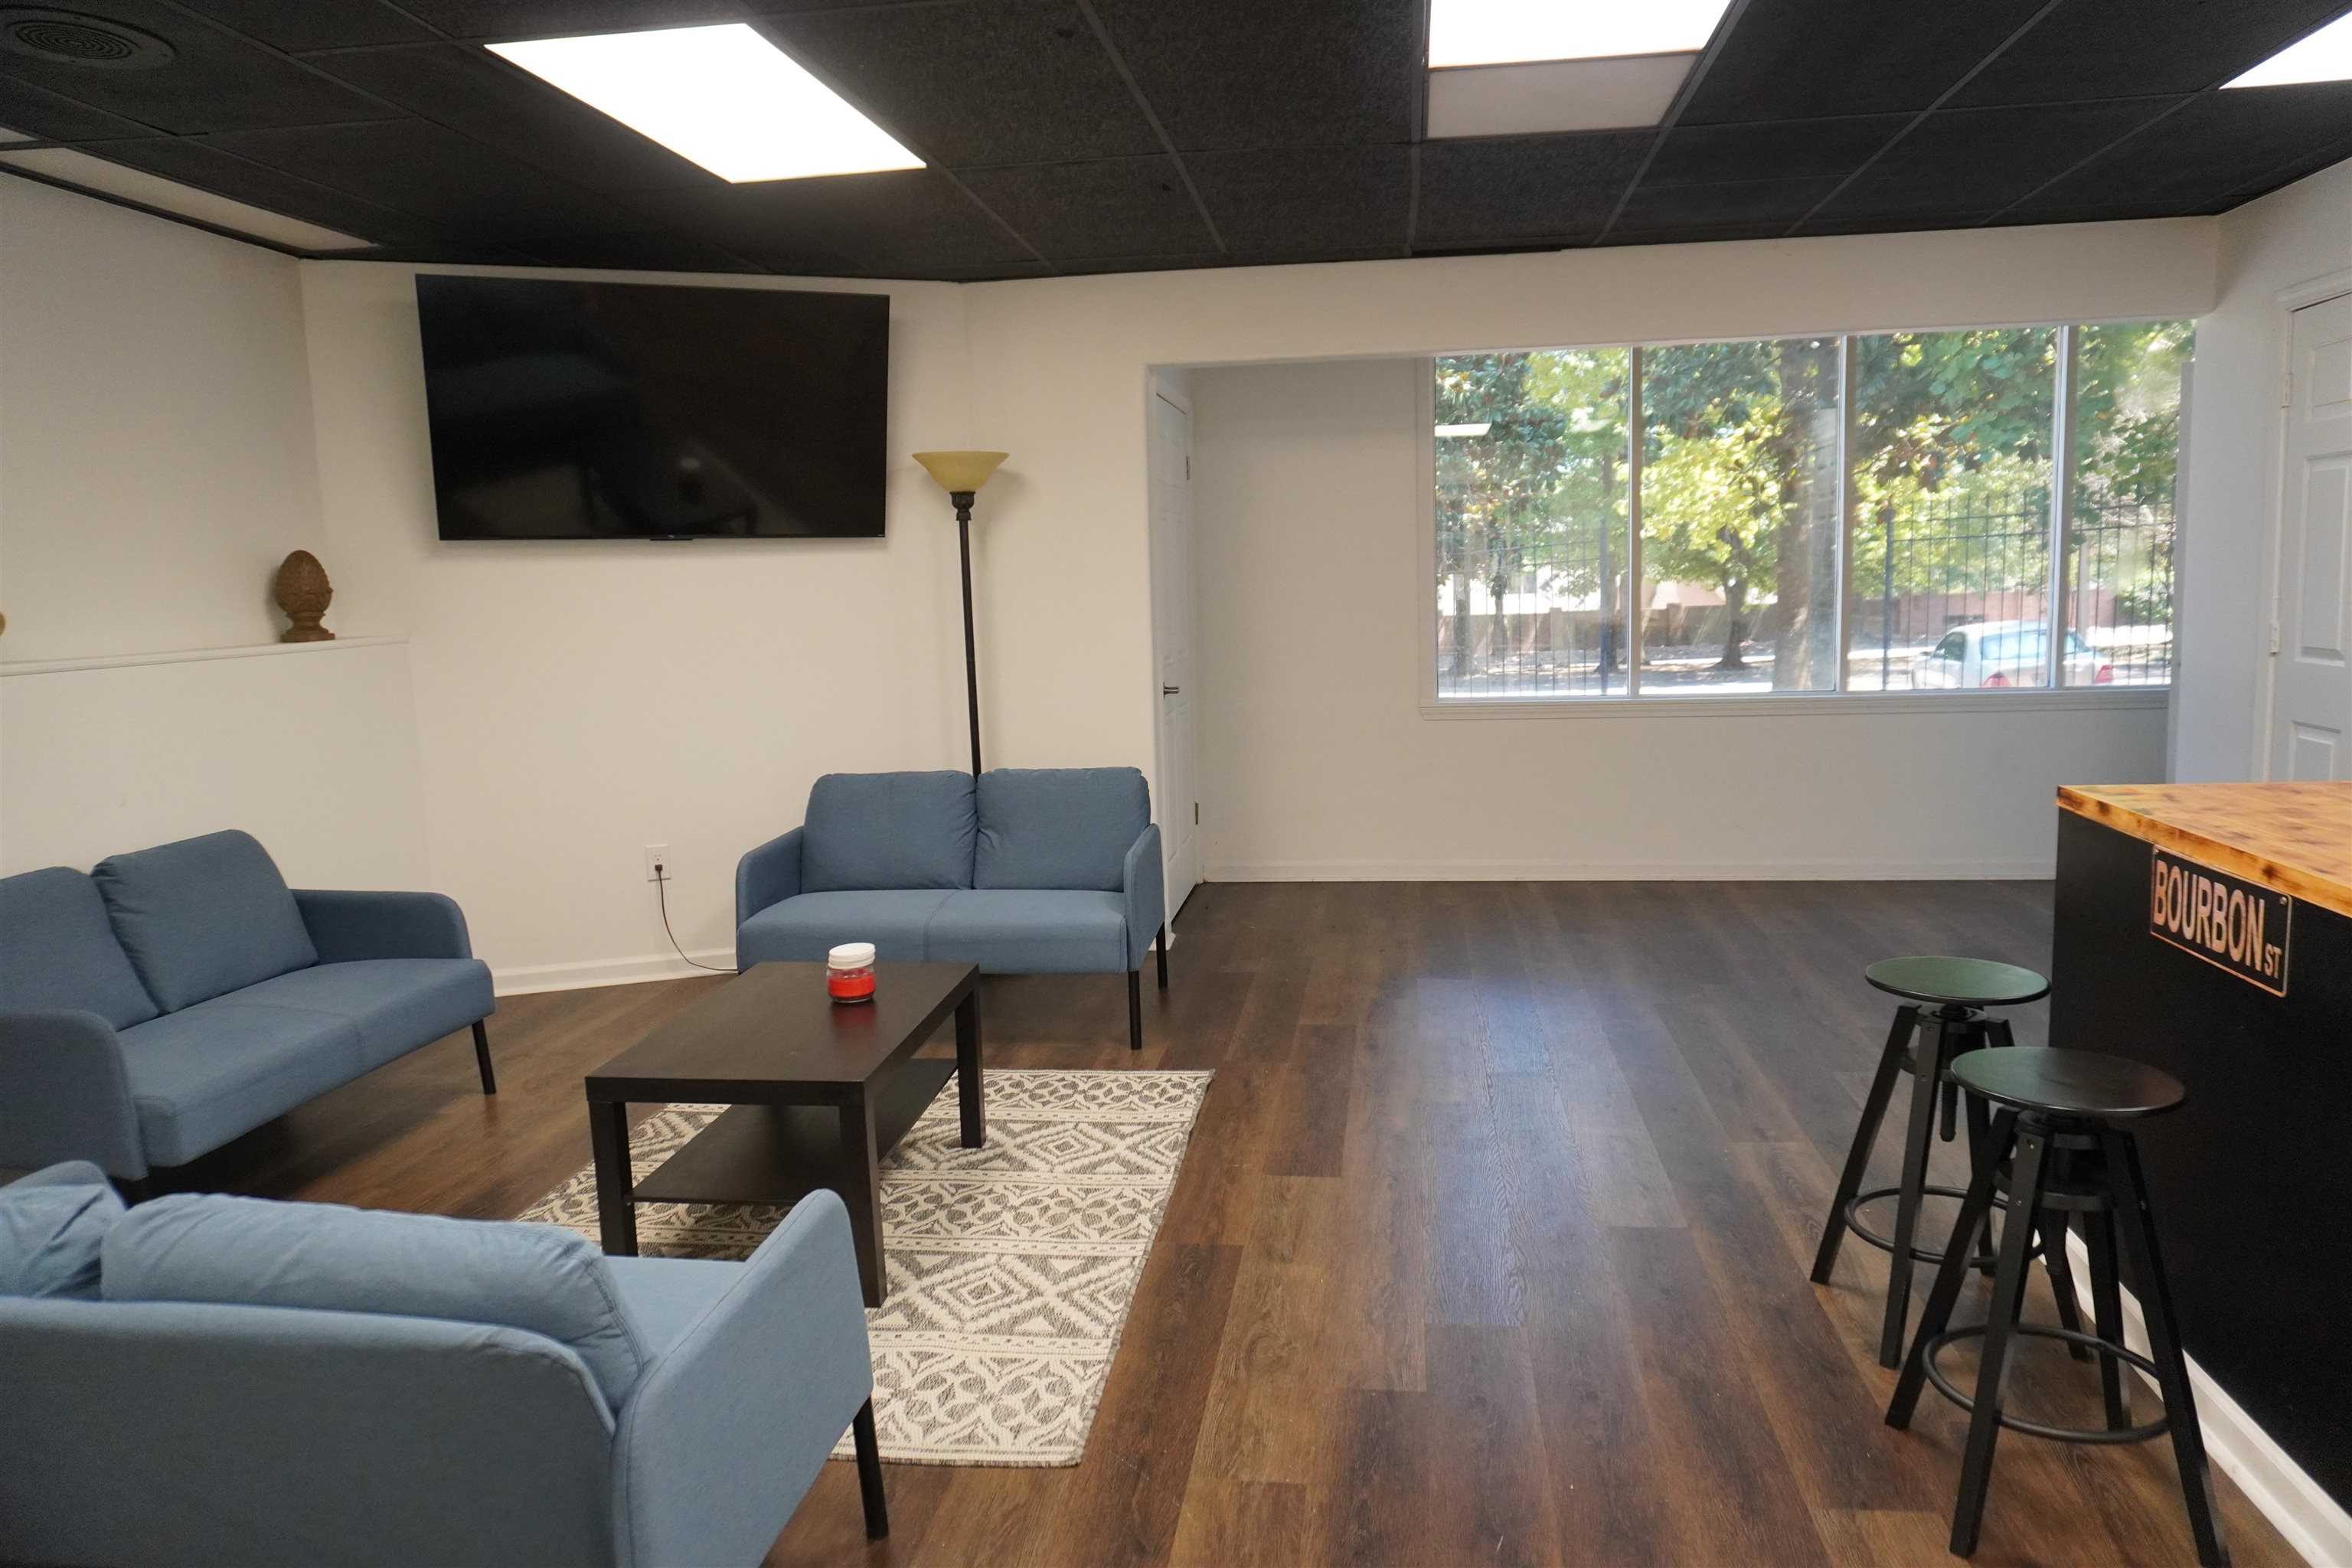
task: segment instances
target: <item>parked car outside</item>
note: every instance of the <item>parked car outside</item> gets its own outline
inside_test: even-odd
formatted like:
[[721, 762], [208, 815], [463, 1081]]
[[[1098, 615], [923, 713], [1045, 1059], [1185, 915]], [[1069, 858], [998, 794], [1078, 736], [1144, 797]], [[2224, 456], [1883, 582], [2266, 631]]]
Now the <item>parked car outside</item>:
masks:
[[[1957, 689], [2042, 687], [2047, 685], [2047, 626], [2042, 622], [2000, 621], [1954, 627], [1913, 666], [1913, 686], [1925, 689]], [[2112, 684], [2113, 666], [2070, 630], [2066, 635], [2065, 683], [2070, 686]]]

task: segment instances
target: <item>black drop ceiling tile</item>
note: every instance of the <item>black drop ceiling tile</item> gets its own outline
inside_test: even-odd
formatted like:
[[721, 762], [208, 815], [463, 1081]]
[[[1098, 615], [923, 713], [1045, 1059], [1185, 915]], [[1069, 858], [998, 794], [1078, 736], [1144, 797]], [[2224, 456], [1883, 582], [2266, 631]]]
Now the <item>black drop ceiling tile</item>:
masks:
[[2344, 140], [2309, 151], [2248, 180], [2232, 188], [2223, 198], [2224, 209], [2255, 198], [2352, 158], [2352, 135]]
[[1232, 251], [1329, 249], [1336, 247], [1392, 247], [1401, 251], [1408, 230], [1412, 176], [1410, 150], [1400, 146], [1189, 153], [1184, 160], [1223, 240]]
[[1231, 256], [1218, 252], [1146, 256], [1121, 256], [1056, 260], [1054, 269], [1057, 275], [1073, 276], [1214, 269], [1227, 268], [1232, 263]]
[[1094, 0], [1095, 10], [1178, 151], [1402, 142], [1413, 134], [1425, 48], [1423, 6], [1414, 0]]
[[490, 144], [525, 162], [596, 190], [616, 192], [719, 183], [719, 177], [473, 45], [442, 44], [320, 56], [320, 68], [406, 110]]
[[438, 35], [383, 0], [184, 0], [188, 9], [197, 11], [227, 27], [288, 52], [427, 41]]
[[1889, 148], [1824, 209], [1823, 216], [1886, 217], [1944, 212], [1994, 211], [2021, 198], [2179, 103], [2179, 99], [2131, 99], [2074, 104], [1940, 111], [1930, 115]]
[[948, 166], [1038, 163], [1156, 153], [1162, 146], [1085, 16], [1070, 0], [965, 0], [959, 4], [844, 9], [773, 17], [767, 24], [790, 50], [928, 159]]
[[1412, 253], [1401, 245], [1375, 247], [1310, 247], [1261, 250], [1234, 250], [1224, 258], [1230, 267], [1293, 266], [1407, 258]]
[[404, 10], [455, 37], [499, 41], [745, 21], [751, 13], [737, 0], [400, 0]]
[[812, 179], [767, 182], [644, 194], [632, 201], [661, 217], [671, 231], [691, 235], [777, 271], [818, 274], [832, 272], [919, 278], [1021, 266], [1035, 258], [944, 175], [933, 170], [910, 170]]
[[761, 269], [750, 261], [700, 240], [673, 233], [637, 233], [580, 236], [534, 241], [530, 249], [546, 265], [608, 269], [749, 274]]
[[1949, 211], [1931, 214], [1908, 214], [1899, 216], [1843, 215], [1832, 216], [1827, 211], [1811, 218], [1795, 231], [1795, 237], [1900, 232], [1927, 232], [1966, 228], [1982, 226], [1993, 215], [1989, 211]]
[[1163, 156], [973, 170], [959, 175], [972, 194], [1047, 258], [1184, 256], [1216, 252], [1219, 247], [1194, 205], [1173, 159]]
[[1415, 250], [1455, 245], [1486, 246], [1595, 235], [1602, 228], [1654, 137], [1650, 132], [1612, 132], [1520, 138], [1432, 141], [1423, 146], [1413, 240]]
[[2177, 211], [2201, 211], [2252, 181], [2352, 133], [2352, 83], [2338, 82], [2221, 91], [2202, 94], [2031, 198], [2029, 207], [2063, 208], [2144, 202], [2181, 204]]
[[1660, 186], [1643, 185], [1633, 190], [1614, 226], [1636, 232], [1689, 226], [1717, 226], [1779, 224], [1780, 230], [1798, 220], [1838, 186], [1838, 178], [1832, 176], [1804, 179], [1731, 182]]
[[250, 161], [237, 158], [203, 141], [181, 137], [89, 144], [88, 152], [172, 180], [383, 245], [448, 244], [457, 237], [446, 229], [418, 218]]
[[2183, 94], [2218, 85], [2250, 68], [2342, 10], [2345, 0], [2066, 0], [1955, 95], [1954, 106], [2050, 102], [2146, 95]]
[[9, 77], [0, 68], [0, 125], [47, 140], [83, 141], [158, 135], [162, 133], [146, 124], [88, 106], [73, 99]]
[[1860, 166], [1912, 121], [1911, 115], [1891, 114], [1720, 126], [1679, 126], [1669, 131], [1643, 178], [1644, 185], [1847, 174]]
[[2034, 15], [2044, 0], [1973, 0], [1967, 4], [1916, 4], [1887, 0], [1751, 0], [1677, 122], [1685, 125], [1758, 121], [1924, 110]]
[[1596, 243], [1596, 247], [1610, 247], [1782, 238], [1790, 224], [1784, 219], [1761, 222], [1723, 223], [1697, 223], [1661, 226], [1645, 226], [1630, 229], [1620, 224]]
[[185, 133], [357, 121], [381, 118], [388, 112], [383, 106], [281, 56], [154, 0], [103, 0], [103, 15], [169, 41], [175, 57], [158, 68], [140, 69], [100, 68], [57, 62], [13, 51], [0, 56], [0, 79], [30, 83], [89, 106], [172, 132]]
[[644, 226], [624, 206], [539, 172], [453, 132], [414, 119], [368, 124], [241, 132], [206, 139], [225, 151], [446, 226], [470, 239], [526, 246], [530, 238], [627, 230]]

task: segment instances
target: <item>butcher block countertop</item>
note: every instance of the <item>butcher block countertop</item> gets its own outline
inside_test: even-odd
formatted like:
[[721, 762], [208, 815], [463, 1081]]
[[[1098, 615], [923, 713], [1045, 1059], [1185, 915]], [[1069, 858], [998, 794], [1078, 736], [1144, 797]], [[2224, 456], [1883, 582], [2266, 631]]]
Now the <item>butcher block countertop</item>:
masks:
[[2352, 918], [2352, 783], [2244, 783], [2159, 785], [2066, 786], [2057, 792], [2061, 808], [2214, 868]]

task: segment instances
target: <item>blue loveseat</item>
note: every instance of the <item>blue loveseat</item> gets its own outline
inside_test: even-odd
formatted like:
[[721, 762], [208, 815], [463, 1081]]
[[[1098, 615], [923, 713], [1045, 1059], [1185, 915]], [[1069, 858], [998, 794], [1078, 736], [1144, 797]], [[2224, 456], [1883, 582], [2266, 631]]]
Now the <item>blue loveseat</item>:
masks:
[[846, 1426], [854, 1431], [871, 1536], [887, 1531], [872, 1411], [870, 1354], [845, 1208], [830, 1191], [805, 1197], [746, 1262], [607, 1258], [570, 1230], [207, 1195], [166, 1196], [125, 1212], [96, 1167], [77, 1163], [0, 1191], [0, 1561], [121, 1566], [372, 1564], [472, 1568], [542, 1564], [688, 1568], [760, 1562]]
[[765, 960], [818, 961], [840, 942], [872, 942], [881, 961], [971, 962], [986, 973], [1126, 973], [1131, 1047], [1141, 1048], [1140, 967], [1146, 952], [1159, 946], [1158, 984], [1167, 986], [1161, 847], [1143, 775], [1131, 768], [898, 773], [824, 775], [813, 786], [803, 825], [743, 856], [737, 873], [738, 964], [744, 969]]
[[275, 1117], [413, 1050], [471, 1026], [483, 1093], [496, 1092], [483, 1019], [496, 1008], [488, 968], [471, 956], [464, 917], [452, 900], [432, 893], [289, 890], [265, 849], [248, 835], [232, 830], [110, 858], [87, 874], [59, 867], [0, 879], [0, 1167], [28, 1169], [68, 1158], [92, 1161], [125, 1182], [142, 1182], [154, 1166], [179, 1166]]

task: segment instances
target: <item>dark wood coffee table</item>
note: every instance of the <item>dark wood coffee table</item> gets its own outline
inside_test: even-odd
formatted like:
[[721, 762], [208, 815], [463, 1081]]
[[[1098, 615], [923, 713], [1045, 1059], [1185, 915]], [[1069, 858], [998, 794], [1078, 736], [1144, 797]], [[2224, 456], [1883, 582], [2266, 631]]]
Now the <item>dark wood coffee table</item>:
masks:
[[[875, 1001], [845, 1006], [830, 1001], [823, 963], [768, 963], [755, 965], [586, 1078], [603, 1247], [609, 1255], [637, 1252], [635, 1203], [789, 1204], [821, 1187], [837, 1191], [848, 1207], [866, 1302], [877, 1307], [887, 1296], [877, 1163], [931, 1103], [950, 1073], [958, 1076], [961, 1144], [975, 1149], [986, 1142], [976, 966], [966, 963], [877, 963]], [[633, 1102], [726, 1103], [730, 1108], [643, 1181], [632, 1182], [626, 1107]], [[915, 1055], [951, 1012], [956, 1019], [955, 1059]]]

